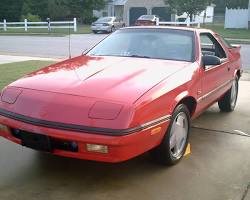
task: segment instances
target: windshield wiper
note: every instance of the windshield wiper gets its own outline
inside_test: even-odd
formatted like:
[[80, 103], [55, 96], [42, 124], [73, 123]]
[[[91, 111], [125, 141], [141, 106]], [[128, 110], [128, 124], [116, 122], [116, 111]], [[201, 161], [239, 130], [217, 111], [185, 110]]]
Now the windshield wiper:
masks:
[[129, 55], [128, 57], [142, 58], [147, 58], [151, 59], [153, 57], [148, 56], [138, 55], [134, 54], [136, 55]]
[[144, 58], [152, 59], [153, 58], [149, 56], [137, 55], [125, 55], [127, 56], [121, 55], [115, 55], [109, 54], [111, 55], [97, 54], [88, 54], [91, 56], [113, 56], [128, 57], [143, 58]]

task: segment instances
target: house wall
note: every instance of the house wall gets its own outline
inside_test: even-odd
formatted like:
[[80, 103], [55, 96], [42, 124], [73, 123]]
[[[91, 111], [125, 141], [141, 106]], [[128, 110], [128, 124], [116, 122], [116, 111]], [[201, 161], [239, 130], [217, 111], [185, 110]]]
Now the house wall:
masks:
[[249, 0], [248, 13], [248, 29], [250, 29], [250, 0]]
[[129, 16], [130, 8], [133, 7], [145, 7], [147, 10], [147, 14], [152, 14], [152, 8], [155, 7], [166, 7], [166, 5], [164, 1], [162, 0], [128, 0], [124, 6], [124, 11], [123, 18], [126, 25], [129, 25]]
[[250, 21], [250, 5], [248, 9], [249, 14], [248, 21]]
[[119, 19], [123, 19], [124, 10], [124, 6], [120, 5], [115, 5], [114, 8], [114, 16], [115, 16]]
[[112, 3], [107, 3], [109, 4], [106, 4], [105, 8], [101, 10], [97, 11], [99, 10], [93, 10], [93, 16], [99, 18], [99, 17], [114, 16], [114, 5], [113, 7]]
[[203, 11], [198, 15], [195, 17], [195, 21], [198, 22], [203, 23], [203, 21], [206, 23], [213, 23], [214, 13], [214, 6], [207, 6], [206, 11], [207, 12]]

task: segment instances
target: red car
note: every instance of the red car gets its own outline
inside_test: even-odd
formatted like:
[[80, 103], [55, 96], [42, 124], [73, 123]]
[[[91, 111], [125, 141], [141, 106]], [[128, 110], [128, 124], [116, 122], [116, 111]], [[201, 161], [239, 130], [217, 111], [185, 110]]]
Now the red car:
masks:
[[159, 17], [155, 15], [144, 15], [140, 16], [137, 20], [136, 19], [135, 26], [152, 26], [157, 25], [157, 24], [159, 21]]
[[229, 112], [234, 110], [236, 104], [238, 91], [238, 81], [241, 75], [240, 47], [231, 46], [218, 35], [210, 30], [179, 27], [132, 27], [119, 30], [109, 36], [84, 55], [52, 65], [27, 75], [6, 87], [1, 93], [0, 110], [0, 135], [5, 138], [18, 144], [34, 149], [62, 156], [91, 160], [109, 162], [119, 162], [127, 160], [149, 151], [158, 162], [169, 165], [176, 164], [183, 156], [187, 145], [190, 132], [190, 120], [196, 117], [217, 101], [221, 111]]

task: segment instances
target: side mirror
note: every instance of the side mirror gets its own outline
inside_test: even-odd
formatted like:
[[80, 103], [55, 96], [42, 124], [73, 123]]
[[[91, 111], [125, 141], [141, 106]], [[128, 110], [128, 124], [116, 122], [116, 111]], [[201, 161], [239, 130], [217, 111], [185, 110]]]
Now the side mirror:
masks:
[[213, 65], [212, 66], [216, 65], [220, 65], [221, 63], [221, 59], [219, 57], [210, 55], [205, 55], [203, 56], [202, 57], [203, 64], [204, 66], [208, 66], [211, 65], [209, 66]]

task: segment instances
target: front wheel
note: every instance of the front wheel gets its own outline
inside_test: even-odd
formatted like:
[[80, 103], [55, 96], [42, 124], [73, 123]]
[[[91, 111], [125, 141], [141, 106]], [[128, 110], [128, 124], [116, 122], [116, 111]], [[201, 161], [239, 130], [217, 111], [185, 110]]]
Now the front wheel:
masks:
[[230, 112], [234, 110], [237, 102], [238, 94], [238, 77], [236, 76], [232, 83], [232, 87], [231, 88], [218, 102], [219, 107], [221, 111], [226, 112]]
[[178, 163], [182, 158], [185, 153], [188, 142], [189, 135], [190, 129], [190, 115], [189, 111], [185, 105], [183, 104], [179, 104], [181, 105], [177, 106], [171, 118], [171, 121], [167, 131], [161, 144], [153, 150], [152, 151], [153, 158], [159, 163], [166, 165], [173, 165]]

